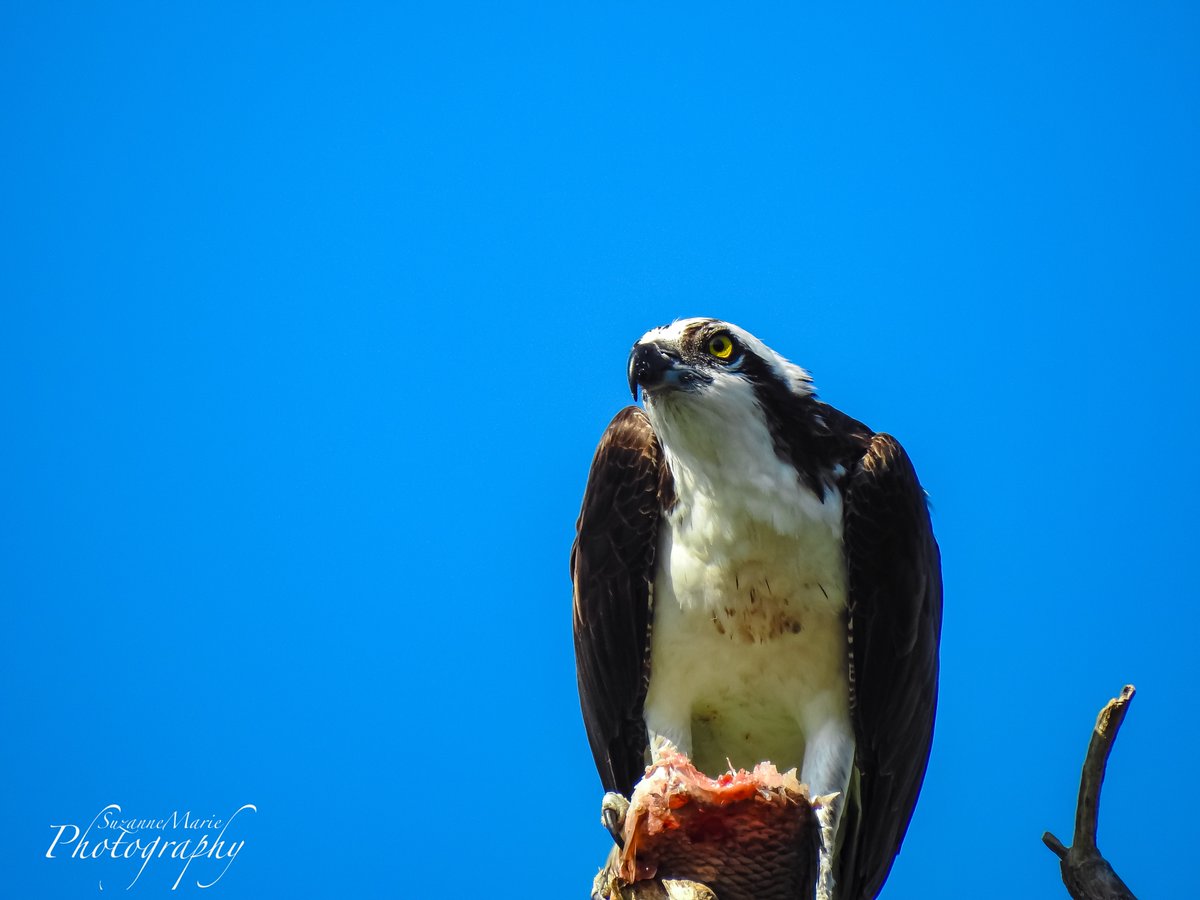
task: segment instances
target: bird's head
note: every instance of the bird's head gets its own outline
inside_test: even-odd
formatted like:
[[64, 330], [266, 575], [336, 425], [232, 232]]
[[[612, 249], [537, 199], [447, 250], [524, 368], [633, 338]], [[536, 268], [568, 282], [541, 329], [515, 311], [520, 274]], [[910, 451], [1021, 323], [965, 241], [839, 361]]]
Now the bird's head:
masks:
[[754, 399], [756, 388], [782, 389], [794, 395], [807, 396], [812, 394], [811, 380], [807, 372], [772, 350], [747, 331], [729, 323], [711, 318], [689, 318], [647, 331], [633, 346], [628, 363], [629, 385], [635, 400], [640, 386], [648, 408], [704, 402], [709, 397], [745, 397], [748, 401]]
[[802, 423], [816, 423], [819, 417], [813, 397], [813, 387], [807, 372], [776, 353], [747, 331], [729, 323], [711, 318], [690, 318], [649, 331], [636, 342], [630, 354], [628, 372], [630, 386], [635, 398], [640, 387], [651, 426], [670, 459], [677, 478], [692, 477], [741, 482], [772, 483], [777, 461], [791, 462], [791, 431]]

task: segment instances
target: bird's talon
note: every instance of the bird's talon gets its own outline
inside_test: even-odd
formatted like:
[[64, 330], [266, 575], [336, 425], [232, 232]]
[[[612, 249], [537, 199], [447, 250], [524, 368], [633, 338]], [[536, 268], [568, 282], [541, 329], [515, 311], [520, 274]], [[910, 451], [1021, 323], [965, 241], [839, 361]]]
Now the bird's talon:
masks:
[[630, 805], [628, 799], [616, 792], [609, 792], [604, 795], [602, 805], [601, 822], [612, 837], [617, 846], [623, 848], [624, 844], [623, 831], [626, 815]]

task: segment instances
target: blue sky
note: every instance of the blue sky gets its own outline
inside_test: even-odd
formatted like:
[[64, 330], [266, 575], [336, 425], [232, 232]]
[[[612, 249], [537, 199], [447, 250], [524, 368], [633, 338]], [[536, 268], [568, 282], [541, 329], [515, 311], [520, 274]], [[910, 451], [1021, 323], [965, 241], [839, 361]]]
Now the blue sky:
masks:
[[[533, 881], [562, 896], [583, 896], [607, 845], [596, 818], [600, 792], [577, 710], [566, 560], [592, 449], [610, 416], [626, 402], [625, 354], [642, 331], [680, 316], [715, 315], [739, 323], [812, 372], [824, 399], [904, 441], [931, 495], [947, 580], [941, 706], [926, 788], [885, 897], [1065, 897], [1041, 831], [1069, 839], [1080, 763], [1096, 710], [1127, 681], [1140, 689], [1109, 766], [1100, 846], [1139, 895], [1177, 895], [1194, 836], [1197, 661], [1187, 644], [1200, 628], [1194, 574], [1200, 266], [1200, 18], [1189, 4], [876, 4], [834, 14], [780, 5], [738, 12], [712, 5], [284, 5], [7, 3], [0, 15], [0, 382], [0, 590], [8, 616], [0, 640], [0, 763], [7, 775], [0, 843], [5, 895], [74, 898], [125, 887], [132, 862], [44, 857], [56, 824], [86, 822], [111, 802], [133, 817], [228, 815], [244, 804], [243, 849], [214, 891], [226, 896], [405, 897], [484, 877], [500, 897]], [[168, 892], [179, 867], [163, 859], [130, 892]], [[976, 880], [981, 855], [1004, 875], [993, 885]]]

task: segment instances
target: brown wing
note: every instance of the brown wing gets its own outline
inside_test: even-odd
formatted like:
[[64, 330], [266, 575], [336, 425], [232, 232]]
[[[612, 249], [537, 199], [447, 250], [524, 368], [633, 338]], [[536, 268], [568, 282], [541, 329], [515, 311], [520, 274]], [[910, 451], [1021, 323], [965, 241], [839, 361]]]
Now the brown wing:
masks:
[[573, 621], [580, 703], [591, 748], [605, 790], [622, 792], [627, 797], [644, 772], [647, 738], [642, 708], [648, 683], [653, 574], [660, 513], [670, 503], [671, 481], [658, 441], [642, 409], [630, 406], [618, 413], [605, 431], [594, 457], [581, 509], [570, 565], [574, 589]]
[[848, 572], [852, 714], [856, 733], [857, 791], [852, 784], [846, 815], [844, 843], [839, 857], [838, 898], [875, 898], [886, 879], [906, 831], [923, 780], [931, 744], [938, 688], [938, 648], [941, 628], [942, 592], [939, 550], [932, 531], [925, 495], [904, 449], [888, 434], [876, 434], [846, 483], [844, 540]]

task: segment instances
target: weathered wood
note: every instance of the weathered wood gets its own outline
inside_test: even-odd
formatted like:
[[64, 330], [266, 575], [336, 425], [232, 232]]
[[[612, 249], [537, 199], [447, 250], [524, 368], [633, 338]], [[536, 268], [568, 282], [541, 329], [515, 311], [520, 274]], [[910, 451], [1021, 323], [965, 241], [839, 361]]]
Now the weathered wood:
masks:
[[1068, 848], [1050, 832], [1045, 832], [1042, 838], [1047, 847], [1059, 857], [1064, 884], [1074, 900], [1136, 900], [1134, 895], [1118, 876], [1099, 851], [1096, 841], [1100, 796], [1108, 759], [1118, 731], [1135, 692], [1133, 685], [1126, 685], [1119, 696], [1109, 701], [1099, 713], [1089, 744], [1081, 777], [1072, 847]]
[[595, 878], [591, 896], [593, 900], [719, 900], [712, 889], [698, 882], [673, 879], [647, 879], [628, 884], [617, 874], [620, 866], [620, 850], [614, 846], [608, 862]]

